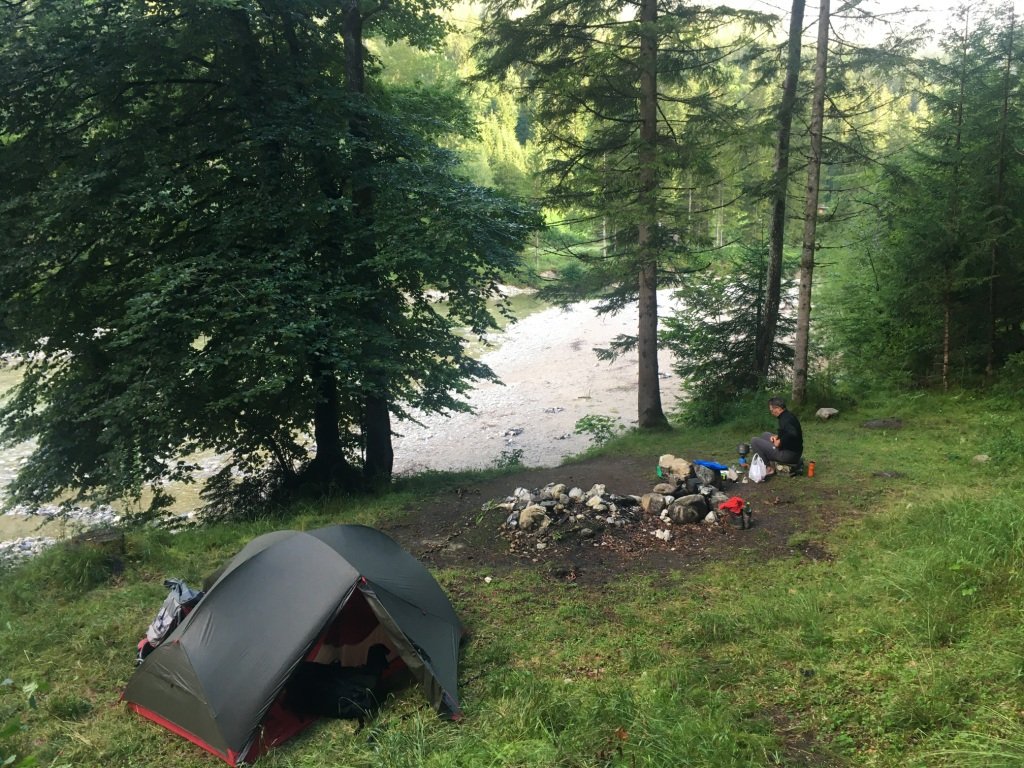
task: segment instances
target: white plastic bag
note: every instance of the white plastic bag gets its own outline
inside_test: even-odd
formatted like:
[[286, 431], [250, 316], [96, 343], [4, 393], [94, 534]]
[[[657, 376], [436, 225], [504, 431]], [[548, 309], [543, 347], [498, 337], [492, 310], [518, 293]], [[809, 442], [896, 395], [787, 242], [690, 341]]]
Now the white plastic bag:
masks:
[[759, 483], [765, 480], [766, 474], [766, 466], [763, 460], [759, 454], [755, 454], [751, 463], [749, 473], [749, 477], [752, 482]]

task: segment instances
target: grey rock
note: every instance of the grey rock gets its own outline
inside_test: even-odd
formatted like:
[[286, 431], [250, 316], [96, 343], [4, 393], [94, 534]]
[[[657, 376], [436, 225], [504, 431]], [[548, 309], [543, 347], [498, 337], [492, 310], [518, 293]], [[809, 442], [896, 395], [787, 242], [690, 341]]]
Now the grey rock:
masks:
[[557, 499], [566, 492], [566, 486], [561, 483], [554, 483], [544, 487], [541, 491], [541, 499]]
[[630, 495], [607, 494], [605, 498], [611, 503], [618, 507], [633, 507], [638, 505], [639, 501], [638, 497]]
[[659, 494], [644, 494], [640, 499], [640, 508], [649, 515], [657, 515], [662, 514], [662, 510], [665, 509], [665, 497]]
[[0, 543], [0, 564], [17, 564], [35, 556], [56, 543], [56, 539], [49, 537], [24, 537]]
[[718, 473], [712, 468], [701, 465], [694, 465], [694, 474], [700, 479], [702, 485], [711, 485], [717, 487], [721, 482]]
[[710, 510], [707, 501], [703, 495], [695, 494], [676, 499], [667, 509], [668, 516], [673, 522], [682, 524], [695, 523], [703, 519]]
[[666, 454], [659, 457], [658, 466], [661, 471], [661, 476], [669, 478], [672, 482], [678, 482], [688, 477], [691, 473], [691, 463], [683, 459], [677, 457], [671, 454]]
[[710, 499], [710, 503], [713, 509], [717, 509], [719, 505], [726, 502], [730, 498], [727, 494], [717, 491], [711, 495]]

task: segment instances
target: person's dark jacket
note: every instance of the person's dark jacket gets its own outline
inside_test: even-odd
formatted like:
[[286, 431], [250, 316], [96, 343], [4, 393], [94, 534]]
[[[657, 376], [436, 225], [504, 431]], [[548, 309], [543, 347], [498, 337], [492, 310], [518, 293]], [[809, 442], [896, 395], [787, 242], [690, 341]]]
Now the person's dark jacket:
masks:
[[802, 431], [801, 426], [797, 418], [788, 410], [784, 410], [778, 417], [778, 435], [780, 439], [779, 449], [785, 451], [792, 451], [798, 456], [802, 455], [803, 447]]

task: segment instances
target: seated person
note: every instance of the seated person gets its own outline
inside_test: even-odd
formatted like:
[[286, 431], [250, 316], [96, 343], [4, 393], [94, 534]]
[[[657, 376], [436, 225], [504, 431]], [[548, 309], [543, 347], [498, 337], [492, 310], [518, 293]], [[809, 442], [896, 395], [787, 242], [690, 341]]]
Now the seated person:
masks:
[[802, 430], [798, 419], [786, 409], [785, 401], [778, 397], [771, 397], [768, 402], [769, 412], [779, 420], [778, 434], [767, 432], [750, 440], [752, 453], [759, 455], [765, 463], [768, 475], [774, 473], [774, 463], [793, 465], [800, 465], [803, 447]]

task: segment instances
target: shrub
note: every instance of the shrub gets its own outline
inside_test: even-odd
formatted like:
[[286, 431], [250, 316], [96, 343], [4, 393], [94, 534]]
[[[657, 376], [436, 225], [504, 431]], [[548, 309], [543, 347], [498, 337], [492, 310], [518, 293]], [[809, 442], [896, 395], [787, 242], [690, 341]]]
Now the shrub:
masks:
[[585, 434], [590, 435], [594, 445], [603, 445], [616, 436], [622, 429], [617, 419], [608, 416], [588, 414], [579, 419], [574, 426], [574, 433], [579, 434]]

